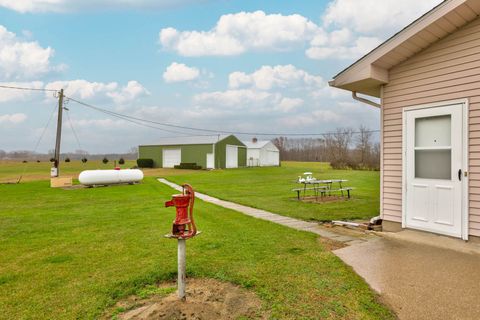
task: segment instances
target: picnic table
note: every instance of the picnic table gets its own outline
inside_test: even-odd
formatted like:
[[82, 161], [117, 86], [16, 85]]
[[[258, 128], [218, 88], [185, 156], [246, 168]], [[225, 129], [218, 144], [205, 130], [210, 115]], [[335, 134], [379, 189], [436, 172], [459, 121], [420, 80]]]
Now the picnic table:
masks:
[[[303, 184], [303, 188], [298, 188], [291, 190], [297, 192], [297, 197], [300, 201], [300, 194], [303, 190], [303, 197], [306, 197], [306, 190], [313, 190], [315, 195], [318, 199], [318, 195], [323, 196], [329, 195], [330, 196], [332, 192], [341, 192], [342, 198], [344, 195], [344, 191], [347, 192], [348, 198], [350, 198], [350, 191], [353, 189], [349, 187], [343, 187], [342, 183], [348, 182], [348, 180], [342, 179], [329, 179], [325, 180], [311, 179], [304, 179], [297, 181], [299, 184]], [[334, 184], [338, 184], [338, 189], [334, 189]], [[309, 184], [313, 187], [308, 187]]]

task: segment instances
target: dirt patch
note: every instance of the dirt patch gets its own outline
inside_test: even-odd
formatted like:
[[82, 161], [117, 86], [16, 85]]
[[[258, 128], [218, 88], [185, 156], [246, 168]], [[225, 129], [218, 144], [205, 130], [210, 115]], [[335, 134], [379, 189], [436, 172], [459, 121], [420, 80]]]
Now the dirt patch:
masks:
[[[136, 297], [131, 297], [125, 301], [121, 302], [116, 305], [116, 310], [128, 310], [116, 315], [116, 319], [129, 320], [151, 320], [155, 319], [184, 320], [196, 320], [259, 319], [267, 319], [267, 315], [263, 312], [261, 300], [252, 292], [229, 283], [210, 279], [189, 279], [187, 282], [187, 300], [184, 302], [178, 299], [176, 291], [171, 290], [176, 284], [172, 282], [162, 284], [158, 286], [159, 290], [166, 289], [171, 293], [164, 295], [154, 295], [149, 298], [143, 299]], [[106, 318], [111, 320], [111, 316]]]
[[322, 237], [318, 237], [317, 240], [326, 250], [332, 251], [343, 248], [347, 246], [344, 242], [334, 240]]

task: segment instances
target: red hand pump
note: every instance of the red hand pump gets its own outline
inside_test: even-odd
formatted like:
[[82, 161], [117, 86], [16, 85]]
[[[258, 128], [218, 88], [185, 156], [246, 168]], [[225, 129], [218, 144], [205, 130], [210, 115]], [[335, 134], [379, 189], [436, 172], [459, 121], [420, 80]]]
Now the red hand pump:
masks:
[[197, 234], [197, 230], [195, 224], [193, 216], [193, 210], [195, 195], [195, 193], [191, 185], [187, 184], [184, 184], [182, 194], [177, 194], [172, 196], [172, 200], [166, 202], [165, 205], [166, 207], [175, 206], [176, 210], [176, 216], [173, 222], [172, 231], [172, 237], [180, 239], [187, 239], [191, 238]]

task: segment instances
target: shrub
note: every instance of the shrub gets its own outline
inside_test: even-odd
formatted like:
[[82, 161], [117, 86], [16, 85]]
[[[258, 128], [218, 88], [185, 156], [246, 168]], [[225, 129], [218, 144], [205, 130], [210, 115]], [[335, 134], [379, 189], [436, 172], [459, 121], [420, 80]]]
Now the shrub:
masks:
[[53, 157], [48, 160], [53, 163], [54, 161], [55, 163], [55, 159]]
[[85, 157], [81, 159], [82, 163], [86, 163], [88, 161], [87, 158], [85, 158]]
[[182, 163], [179, 165], [175, 165], [174, 168], [177, 169], [183, 169], [198, 170], [202, 169], [202, 167], [197, 165], [196, 163]]
[[143, 168], [153, 168], [154, 163], [153, 160], [154, 159], [139, 158], [141, 159], [137, 159], [137, 163], [138, 167]]
[[68, 162], [66, 163], [70, 162], [70, 158], [67, 157], [65, 160], [65, 162]]
[[22, 163], [27, 163], [28, 161], [27, 160], [23, 160]]
[[42, 162], [40, 160], [36, 160], [37, 164], [38, 163]]
[[102, 161], [104, 164], [107, 164], [109, 161], [105, 156]]
[[124, 165], [125, 164], [125, 160], [122, 158], [120, 158], [118, 163], [121, 165]]

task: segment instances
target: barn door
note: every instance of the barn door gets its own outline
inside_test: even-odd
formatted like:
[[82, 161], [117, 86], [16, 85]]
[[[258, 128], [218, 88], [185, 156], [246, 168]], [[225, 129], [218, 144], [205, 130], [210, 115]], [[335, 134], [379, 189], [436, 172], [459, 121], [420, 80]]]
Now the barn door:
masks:
[[206, 168], [209, 169], [214, 169], [215, 167], [214, 162], [214, 154], [212, 153], [207, 153], [206, 156]]
[[405, 144], [406, 150], [404, 167], [406, 182], [405, 217], [404, 221], [407, 228], [418, 229], [462, 238], [463, 206], [462, 180], [464, 179], [464, 172], [463, 104], [454, 105], [414, 110], [405, 112], [406, 139]]
[[227, 145], [226, 148], [226, 168], [238, 168], [238, 146], [231, 145]]

